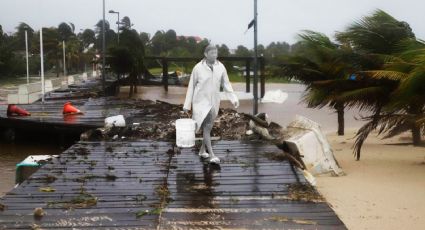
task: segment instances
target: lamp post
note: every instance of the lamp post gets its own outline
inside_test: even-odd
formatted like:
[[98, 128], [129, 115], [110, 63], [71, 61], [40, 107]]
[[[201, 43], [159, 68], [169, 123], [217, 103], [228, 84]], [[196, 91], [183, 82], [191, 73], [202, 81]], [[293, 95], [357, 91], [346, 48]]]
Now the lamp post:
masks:
[[26, 55], [26, 64], [27, 80], [27, 84], [29, 84], [29, 67], [28, 52], [28, 39], [27, 30], [25, 30], [25, 39]]
[[66, 57], [65, 48], [66, 50], [65, 45], [65, 41], [63, 41], [62, 45], [63, 43], [63, 73], [65, 77], [67, 75], [66, 66]]
[[116, 13], [118, 17], [117, 24], [117, 39], [119, 45], [119, 28], [120, 22], [119, 13], [118, 11], [110, 10], [109, 9], [109, 13], [114, 14], [112, 13]]
[[41, 79], [42, 97], [42, 102], [44, 105], [45, 99], [45, 93], [44, 70], [44, 65], [43, 48], [43, 32], [41, 27], [40, 29], [40, 60], [41, 68], [40, 66], [41, 74]]
[[102, 88], [105, 95], [106, 95], [105, 80], [105, 62], [106, 64], [105, 55], [106, 54], [105, 51], [106, 47], [105, 38], [105, 0], [103, 0], [103, 13], [102, 30]]
[[258, 52], [257, 47], [257, 0], [254, 0], [254, 69], [253, 67], [254, 73], [254, 83], [253, 87], [254, 101], [253, 115], [256, 115], [258, 112], [258, 82], [257, 69], [258, 63], [257, 56]]

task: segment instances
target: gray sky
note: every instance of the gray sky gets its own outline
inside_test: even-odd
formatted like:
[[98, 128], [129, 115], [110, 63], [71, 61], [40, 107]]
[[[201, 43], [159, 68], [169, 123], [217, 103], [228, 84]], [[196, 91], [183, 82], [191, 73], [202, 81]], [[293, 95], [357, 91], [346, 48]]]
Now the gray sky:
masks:
[[[135, 29], [153, 34], [158, 30], [174, 29], [178, 35], [196, 35], [208, 39], [217, 44], [226, 43], [231, 49], [241, 44], [249, 48], [253, 48], [253, 35], [252, 30], [244, 34], [248, 24], [253, 17], [253, 0], [106, 0], [106, 19], [110, 22], [112, 28], [116, 30], [117, 15], [107, 13], [111, 9], [120, 12], [120, 17], [129, 16]], [[259, 43], [266, 45], [273, 41], [285, 41], [291, 43], [296, 42], [296, 34], [305, 29], [318, 31], [331, 36], [337, 31], [341, 31], [353, 21], [371, 13], [376, 9], [382, 9], [397, 19], [408, 22], [418, 38], [425, 39], [425, 28], [423, 24], [425, 20], [425, 0], [275, 0], [258, 0], [259, 34]], [[38, 30], [41, 26], [45, 27], [56, 26], [62, 22], [71, 22], [75, 24], [77, 33], [83, 28], [89, 28], [93, 29], [98, 20], [102, 18], [102, 0], [0, 0], [0, 24], [5, 32], [14, 32], [19, 22], [27, 22], [33, 29]]]

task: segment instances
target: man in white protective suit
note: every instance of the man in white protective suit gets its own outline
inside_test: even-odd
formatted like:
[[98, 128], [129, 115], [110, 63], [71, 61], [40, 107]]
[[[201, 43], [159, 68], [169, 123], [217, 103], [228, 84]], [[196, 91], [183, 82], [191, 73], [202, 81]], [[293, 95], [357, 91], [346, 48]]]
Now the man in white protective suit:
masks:
[[192, 119], [196, 121], [196, 132], [198, 132], [201, 128], [203, 132], [203, 138], [202, 145], [199, 152], [199, 156], [205, 159], [208, 158], [210, 163], [216, 164], [220, 164], [220, 159], [214, 155], [211, 144], [211, 132], [214, 122], [214, 120], [218, 114], [220, 103], [220, 87], [222, 86], [225, 93], [235, 108], [239, 107], [239, 101], [233, 90], [228, 78], [227, 72], [224, 65], [217, 60], [218, 52], [217, 48], [213, 45], [209, 44], [205, 49], [204, 54], [205, 58], [203, 60], [196, 64], [192, 71], [183, 108], [186, 113], [192, 108]]

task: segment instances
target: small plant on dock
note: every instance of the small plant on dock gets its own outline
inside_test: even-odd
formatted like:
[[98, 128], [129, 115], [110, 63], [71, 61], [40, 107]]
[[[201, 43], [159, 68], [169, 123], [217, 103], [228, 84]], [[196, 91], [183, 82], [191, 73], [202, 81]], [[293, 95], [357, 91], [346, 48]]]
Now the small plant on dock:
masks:
[[39, 191], [42, 192], [55, 192], [56, 190], [56, 189], [49, 186], [50, 187], [43, 187], [39, 188]]
[[110, 152], [111, 152], [112, 154], [113, 150], [112, 146], [109, 146], [105, 148], [105, 151]]
[[96, 197], [91, 194], [85, 193], [81, 193], [83, 194], [80, 194], [76, 197], [70, 200], [72, 201], [69, 202], [64, 204], [63, 207], [68, 209], [71, 208], [85, 208], [93, 206], [97, 204], [97, 197]]
[[118, 177], [112, 174], [107, 173], [105, 176], [106, 180], [109, 181], [115, 181], [117, 178]]
[[147, 196], [143, 194], [139, 194], [133, 199], [137, 202], [142, 202], [146, 200], [147, 198]]
[[41, 208], [35, 208], [33, 214], [35, 219], [41, 219], [45, 214], [44, 210]]
[[295, 200], [313, 202], [324, 202], [324, 199], [321, 195], [315, 188], [315, 187], [307, 183], [294, 183], [288, 185], [288, 198], [291, 200]]
[[86, 148], [82, 147], [78, 147], [74, 149], [74, 153], [78, 155], [89, 155], [90, 153], [90, 151]]
[[53, 175], [47, 174], [42, 178], [46, 183], [52, 183], [57, 180], [57, 177]]
[[6, 207], [7, 206], [1, 203], [0, 204], [0, 211], [4, 211]]
[[141, 210], [136, 213], [136, 217], [139, 218], [140, 218], [146, 215], [160, 215], [162, 213], [163, 209], [161, 208], [154, 208], [156, 209], [148, 210]]

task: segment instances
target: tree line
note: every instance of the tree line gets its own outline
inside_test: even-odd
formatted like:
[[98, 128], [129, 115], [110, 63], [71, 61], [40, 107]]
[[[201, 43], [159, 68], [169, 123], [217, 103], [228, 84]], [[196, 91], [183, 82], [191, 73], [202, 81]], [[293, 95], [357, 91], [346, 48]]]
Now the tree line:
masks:
[[[102, 19], [95, 24], [93, 29], [89, 28], [76, 31], [73, 23], [62, 22], [56, 27], [43, 28], [43, 43], [45, 63], [45, 70], [55, 72], [57, 76], [62, 73], [63, 67], [62, 58], [62, 42], [65, 41], [66, 49], [66, 65], [68, 73], [72, 73], [90, 69], [92, 63], [98, 61], [99, 55], [102, 49]], [[0, 77], [12, 77], [26, 74], [25, 47], [25, 30], [28, 35], [29, 57], [29, 69], [31, 74], [38, 74], [40, 70], [39, 30], [35, 31], [29, 24], [22, 22], [16, 28], [14, 33], [5, 33], [0, 24]], [[126, 16], [120, 22], [120, 41], [130, 32], [137, 35], [137, 41], [133, 41], [142, 46], [144, 51], [142, 55], [153, 56], [182, 57], [202, 56], [203, 49], [210, 41], [205, 38], [200, 40], [193, 36], [178, 36], [176, 31], [171, 29], [166, 31], [158, 30], [154, 35], [144, 32], [139, 32], [132, 28], [132, 24], [130, 18]], [[294, 47], [285, 42], [272, 42], [268, 46], [258, 45], [259, 54], [270, 59], [280, 56], [289, 52]], [[240, 45], [234, 50], [230, 50], [226, 44], [218, 44], [219, 56], [253, 56], [253, 50]], [[107, 53], [107, 58], [112, 48], [118, 46], [118, 34], [111, 26], [109, 22], [105, 20], [105, 37]], [[159, 67], [159, 64], [154, 62], [147, 62], [148, 67]], [[128, 44], [129, 47], [135, 47], [131, 44]]]

